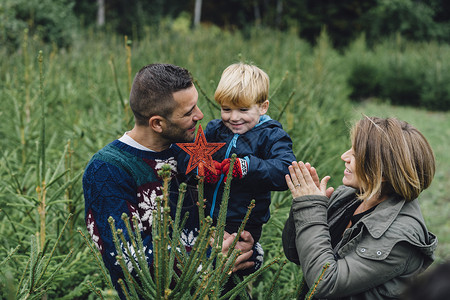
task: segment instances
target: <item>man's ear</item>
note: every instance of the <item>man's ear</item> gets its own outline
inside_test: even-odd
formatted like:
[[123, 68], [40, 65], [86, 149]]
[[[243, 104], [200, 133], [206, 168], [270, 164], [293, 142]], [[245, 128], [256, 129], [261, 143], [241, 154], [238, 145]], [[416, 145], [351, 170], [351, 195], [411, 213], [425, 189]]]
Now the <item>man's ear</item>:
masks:
[[162, 131], [162, 125], [164, 121], [162, 117], [157, 115], [150, 117], [149, 122], [148, 120], [149, 126], [149, 127], [155, 131], [156, 132], [161, 133]]
[[260, 113], [260, 115], [263, 115], [267, 113], [269, 106], [269, 100], [265, 100], [261, 105], [260, 103], [260, 109], [259, 107]]

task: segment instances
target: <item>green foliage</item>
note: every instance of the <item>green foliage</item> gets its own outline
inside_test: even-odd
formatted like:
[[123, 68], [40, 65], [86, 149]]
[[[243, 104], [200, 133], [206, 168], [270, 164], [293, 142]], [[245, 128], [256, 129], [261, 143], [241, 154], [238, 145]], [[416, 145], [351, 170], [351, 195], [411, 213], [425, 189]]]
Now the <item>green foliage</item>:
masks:
[[59, 47], [67, 47], [71, 45], [74, 31], [77, 25], [77, 21], [73, 12], [74, 0], [4, 0], [0, 6], [0, 17], [2, 20], [2, 25], [0, 25], [0, 42], [13, 49], [19, 45], [25, 29], [29, 29], [27, 33], [32, 37], [43, 41], [47, 43], [53, 43]]
[[390, 99], [391, 103], [395, 105], [402, 105], [419, 106], [421, 99], [420, 100], [423, 79], [420, 73], [410, 64], [403, 62], [394, 61], [389, 63], [389, 67], [386, 70], [386, 72], [382, 78], [382, 90], [380, 94], [381, 98]]
[[[214, 104], [213, 95], [223, 69], [238, 60], [251, 61], [266, 71], [271, 78], [269, 115], [281, 122], [292, 138], [294, 151], [298, 160], [308, 161], [316, 167], [320, 176], [331, 175], [331, 185], [337, 187], [341, 182], [343, 165], [338, 157], [350, 146], [346, 122], [359, 115], [347, 100], [352, 90], [347, 84], [353, 65], [366, 63], [377, 68], [382, 79], [395, 61], [403, 66], [414, 65], [413, 74], [422, 74], [420, 98], [422, 104], [426, 98], [431, 107], [443, 109], [448, 101], [449, 45], [414, 43], [399, 39], [388, 40], [368, 51], [363, 43], [342, 55], [333, 48], [327, 34], [323, 31], [314, 48], [298, 38], [296, 32], [283, 33], [263, 28], [250, 28], [245, 39], [240, 32], [221, 31], [217, 27], [203, 28], [185, 33], [173, 30], [166, 19], [158, 28], [146, 27], [142, 38], [133, 40], [129, 54], [124, 37], [90, 30], [78, 36], [68, 51], [40, 43], [32, 37], [21, 39], [18, 51], [11, 54], [4, 47], [0, 48], [0, 55], [9, 58], [0, 60], [0, 100], [2, 104], [0, 130], [0, 296], [9, 300], [15, 294], [22, 274], [29, 275], [27, 263], [33, 248], [30, 237], [41, 231], [41, 220], [45, 221], [45, 241], [52, 249], [68, 217], [72, 215], [58, 243], [46, 274], [51, 274], [72, 250], [71, 260], [61, 265], [61, 269], [45, 287], [48, 299], [92, 299], [97, 296], [91, 287], [97, 287], [105, 299], [113, 293], [80, 234], [74, 228], [84, 227], [84, 206], [80, 176], [86, 164], [93, 154], [132, 127], [132, 119], [127, 102], [131, 77], [144, 65], [154, 62], [174, 63], [189, 69], [195, 78], [199, 92], [199, 105], [205, 115], [202, 125], [221, 114]], [[288, 261], [280, 272], [278, 266], [270, 267], [254, 282], [250, 282], [255, 299], [282, 299], [298, 292], [301, 280], [301, 269]], [[448, 200], [448, 172], [441, 170], [437, 175], [425, 206], [424, 214], [431, 230], [439, 235], [438, 259], [448, 258], [448, 228], [447, 211], [442, 203]], [[273, 193], [270, 221], [263, 227], [261, 242], [267, 261], [283, 255], [281, 244], [281, 232], [291, 204], [289, 192]], [[433, 148], [439, 150], [438, 163], [448, 162], [448, 114], [441, 113], [434, 123], [427, 118], [430, 113], [424, 112], [417, 119], [426, 120]], [[45, 190], [45, 219], [38, 214]], [[397, 115], [411, 110], [405, 107], [397, 109]], [[43, 51], [41, 66], [37, 58], [39, 49]], [[380, 110], [391, 111], [391, 106], [382, 105]], [[276, 284], [272, 286], [272, 278], [279, 276]], [[26, 37], [21, 30], [18, 37]], [[46, 135], [42, 140], [43, 127]]]
[[365, 26], [367, 37], [371, 42], [375, 42], [386, 36], [392, 36], [396, 34], [400, 34], [406, 38], [417, 41], [426, 41], [438, 37], [438, 25], [433, 21], [434, 12], [432, 8], [422, 2], [414, 2], [410, 0], [379, 0], [378, 5], [369, 10], [365, 17]]
[[348, 83], [352, 90], [351, 99], [361, 101], [370, 98], [378, 98], [396, 105], [401, 105], [422, 107], [431, 110], [450, 110], [450, 100], [448, 84], [450, 65], [449, 45], [436, 43], [416, 43], [408, 42], [398, 34], [394, 42], [388, 39], [370, 51], [363, 36], [350, 45], [345, 55], [349, 67], [348, 78]]
[[5, 0], [0, 3], [0, 18], [2, 21], [0, 24], [0, 43], [11, 49], [14, 49], [19, 46], [20, 42], [20, 38], [27, 27], [27, 23], [23, 20], [16, 18], [17, 10], [16, 2], [13, 0]]
[[436, 111], [446, 111], [450, 110], [450, 65], [439, 60], [438, 60], [429, 68], [425, 70], [425, 77], [422, 88], [421, 99], [422, 105], [428, 109]]
[[376, 67], [370, 63], [362, 62], [354, 65], [349, 76], [348, 81], [349, 86], [352, 87], [352, 92], [350, 96], [352, 100], [361, 100], [369, 98], [374, 96], [379, 95], [380, 84], [378, 71]]
[[[10, 105], [0, 112], [9, 115], [12, 119], [1, 127], [1, 134], [5, 139], [0, 155], [1, 170], [0, 199], [1, 241], [0, 254], [7, 256], [2, 261], [0, 271], [0, 296], [7, 299], [35, 299], [45, 297], [63, 299], [68, 296], [86, 293], [88, 289], [82, 286], [83, 281], [95, 270], [87, 264], [86, 258], [82, 258], [83, 250], [79, 248], [81, 242], [75, 238], [74, 226], [82, 221], [83, 207], [79, 180], [83, 170], [73, 170], [73, 154], [70, 141], [58, 151], [55, 147], [54, 133], [49, 140], [46, 130], [55, 126], [46, 126], [48, 100], [45, 96], [43, 63], [44, 59], [42, 52], [38, 53], [38, 70], [25, 67], [26, 76], [25, 87], [14, 92], [11, 88], [10, 76], [6, 76], [4, 91], [5, 102]], [[70, 286], [70, 294], [64, 288], [73, 280], [79, 283], [74, 287]], [[34, 94], [30, 93], [32, 85], [38, 87]], [[35, 79], [32, 84], [31, 74]]]
[[[163, 198], [157, 198], [157, 206], [153, 213], [152, 234], [153, 238], [153, 273], [150, 273], [146, 256], [146, 252], [141, 237], [137, 217], [132, 217], [133, 227], [127, 214], [122, 215], [130, 241], [125, 240], [123, 231], [115, 228], [115, 220], [110, 217], [109, 221], [117, 254], [117, 261], [121, 266], [124, 273], [124, 280], [118, 279], [126, 299], [206, 299], [232, 299], [243, 292], [248, 282], [254, 279], [277, 260], [273, 260], [238, 284], [225, 294], [221, 295], [224, 284], [231, 278], [235, 260], [240, 253], [235, 246], [254, 206], [253, 201], [227, 254], [222, 252], [222, 245], [228, 200], [228, 196], [225, 192], [220, 207], [219, 219], [216, 227], [212, 227], [212, 221], [210, 217], [204, 218], [202, 213], [199, 220], [200, 226], [197, 242], [189, 254], [185, 251], [182, 239], [182, 220], [181, 211], [187, 186], [181, 183], [179, 191], [179, 198], [174, 220], [171, 216], [167, 192], [163, 192]], [[158, 174], [163, 178], [163, 190], [168, 192], [171, 173], [171, 167], [166, 164]], [[229, 174], [225, 187], [226, 191], [230, 189], [232, 176]], [[203, 189], [204, 177], [199, 177], [199, 192]], [[99, 258], [99, 254], [94, 252], [94, 256], [100, 265], [101, 269], [105, 269]], [[230, 172], [235, 161], [237, 155], [233, 155], [231, 163]], [[132, 276], [129, 269], [131, 265], [137, 276]], [[203, 212], [203, 205], [199, 201], [199, 211]], [[92, 250], [92, 244], [88, 241], [88, 245]], [[106, 281], [112, 286], [107, 276]], [[199, 193], [200, 201], [203, 193]], [[210, 242], [214, 236], [214, 243]]]

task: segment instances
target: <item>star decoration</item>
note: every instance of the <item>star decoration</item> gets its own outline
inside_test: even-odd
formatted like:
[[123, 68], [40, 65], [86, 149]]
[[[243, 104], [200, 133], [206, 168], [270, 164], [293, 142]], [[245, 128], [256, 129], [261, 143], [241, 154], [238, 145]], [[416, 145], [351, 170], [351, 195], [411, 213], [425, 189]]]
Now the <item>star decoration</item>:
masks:
[[194, 143], [177, 143], [177, 145], [187, 153], [190, 157], [187, 168], [186, 173], [187, 174], [191, 171], [198, 166], [198, 176], [204, 176], [204, 167], [208, 168], [213, 174], [216, 174], [216, 170], [213, 163], [212, 155], [227, 143], [208, 143], [206, 140], [201, 124], [200, 123]]

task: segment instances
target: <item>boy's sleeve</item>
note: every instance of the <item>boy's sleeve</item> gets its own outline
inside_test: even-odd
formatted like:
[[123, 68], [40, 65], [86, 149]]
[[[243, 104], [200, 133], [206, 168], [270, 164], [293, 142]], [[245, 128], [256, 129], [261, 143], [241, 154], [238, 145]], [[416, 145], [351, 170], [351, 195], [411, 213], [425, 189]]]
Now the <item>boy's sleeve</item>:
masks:
[[[116, 260], [117, 253], [115, 248], [108, 218], [113, 217], [115, 221], [115, 228], [123, 230], [126, 240], [130, 240], [124, 223], [121, 218], [122, 213], [126, 213], [130, 218], [134, 215], [138, 216], [137, 209], [137, 202], [136, 187], [133, 178], [124, 171], [117, 167], [102, 161], [93, 160], [88, 166], [85, 171], [83, 178], [83, 186], [85, 201], [85, 219], [88, 230], [94, 242], [101, 253], [105, 266], [109, 271], [113, 283], [117, 291], [121, 294], [121, 289], [117, 282], [118, 278], [123, 278], [123, 272]], [[152, 263], [152, 238], [150, 234], [151, 230], [140, 231], [142, 237], [149, 265]], [[132, 265], [128, 264], [129, 270], [132, 271]], [[126, 264], [128, 261], [127, 257], [124, 257]], [[122, 250], [125, 251], [122, 244]]]
[[288, 168], [296, 158], [292, 149], [292, 141], [288, 134], [285, 131], [281, 130], [277, 134], [281, 136], [272, 143], [267, 145], [264, 150], [258, 152], [263, 154], [263, 159], [255, 155], [249, 155], [248, 158], [249, 165], [248, 166], [249, 170], [246, 176], [247, 180], [257, 183], [259, 186], [263, 186], [269, 190], [274, 191], [280, 191], [288, 189], [285, 179], [285, 175], [288, 174]]

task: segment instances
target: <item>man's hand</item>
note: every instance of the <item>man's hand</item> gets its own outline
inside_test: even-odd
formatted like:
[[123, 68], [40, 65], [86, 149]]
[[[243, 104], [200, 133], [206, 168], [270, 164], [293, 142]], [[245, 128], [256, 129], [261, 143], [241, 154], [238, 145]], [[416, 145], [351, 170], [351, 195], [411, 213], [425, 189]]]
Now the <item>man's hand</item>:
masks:
[[[251, 257], [253, 253], [254, 240], [251, 234], [247, 231], [242, 231], [240, 236], [241, 240], [237, 242], [235, 248], [241, 250], [241, 254], [237, 258], [234, 265], [233, 272], [235, 272], [239, 270], [243, 270], [254, 266], [255, 262], [248, 261]], [[226, 255], [236, 236], [236, 233], [230, 234], [228, 232], [224, 232], [224, 238], [222, 246], [222, 254]]]

